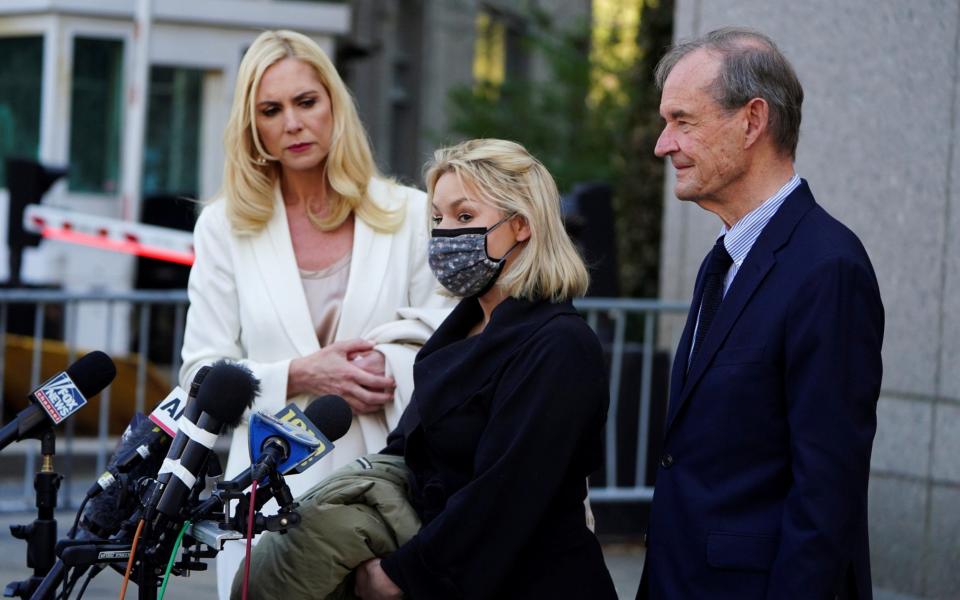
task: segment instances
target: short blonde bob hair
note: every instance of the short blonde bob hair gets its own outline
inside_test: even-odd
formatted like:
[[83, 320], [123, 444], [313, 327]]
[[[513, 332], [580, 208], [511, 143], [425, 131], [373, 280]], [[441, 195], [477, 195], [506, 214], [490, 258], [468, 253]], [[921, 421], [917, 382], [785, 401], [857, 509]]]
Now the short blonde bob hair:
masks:
[[322, 218], [307, 207], [308, 218], [321, 230], [332, 230], [341, 225], [353, 211], [374, 229], [387, 232], [396, 231], [404, 217], [404, 212], [385, 210], [369, 198], [367, 190], [371, 178], [379, 176], [364, 129], [359, 119], [353, 99], [329, 58], [315, 42], [303, 34], [285, 30], [263, 32], [255, 40], [244, 55], [238, 73], [233, 102], [225, 135], [225, 153], [224, 182], [220, 194], [226, 198], [226, 212], [235, 231], [239, 233], [255, 233], [263, 229], [274, 213], [274, 188], [280, 175], [281, 165], [265, 150], [256, 128], [256, 96], [263, 74], [269, 67], [286, 58], [295, 58], [313, 67], [330, 97], [333, 117], [331, 147], [324, 166], [326, 178], [333, 191], [328, 211]]
[[474, 191], [505, 215], [519, 215], [527, 221], [531, 235], [524, 248], [519, 249], [510, 269], [501, 275], [497, 284], [507, 295], [521, 299], [558, 301], [585, 295], [589, 283], [589, 275], [582, 259], [564, 228], [561, 216], [559, 193], [553, 178], [544, 166], [522, 146], [514, 142], [495, 139], [475, 139], [435, 151], [433, 160], [427, 164], [425, 178], [431, 204], [437, 180], [445, 173], [454, 172], [465, 187]]

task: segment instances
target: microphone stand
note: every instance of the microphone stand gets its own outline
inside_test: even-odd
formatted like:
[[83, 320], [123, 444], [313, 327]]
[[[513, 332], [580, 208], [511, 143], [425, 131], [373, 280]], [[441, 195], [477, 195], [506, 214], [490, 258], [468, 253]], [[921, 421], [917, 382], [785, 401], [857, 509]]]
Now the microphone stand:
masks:
[[[298, 506], [281, 472], [271, 469], [263, 495], [259, 494], [251, 505], [250, 493], [242, 491], [236, 482], [217, 483], [215, 495], [200, 503], [195, 496], [190, 499], [195, 508], [186, 511], [195, 525], [202, 519], [219, 519], [219, 529], [246, 532], [248, 511], [255, 510], [253, 534], [269, 531], [284, 533], [301, 522], [301, 515], [295, 510]], [[41, 526], [33, 531], [44, 531], [44, 539], [35, 543], [31, 537], [31, 556], [39, 554], [45, 558], [44, 571], [36, 573], [19, 595], [24, 599], [45, 600], [50, 599], [69, 568], [79, 568], [82, 572], [92, 567], [99, 569], [109, 565], [119, 570], [127, 563], [131, 550], [131, 543], [118, 540], [129, 535], [142, 514], [138, 512], [124, 523], [123, 530], [113, 539], [88, 538], [56, 542], [55, 520], [51, 530]], [[155, 600], [163, 571], [172, 548], [171, 538], [176, 532], [169, 526], [140, 541], [131, 581], [138, 583], [138, 600]], [[206, 569], [205, 559], [213, 558], [220, 549], [214, 540], [207, 539], [205, 532], [193, 528], [185, 536], [182, 559], [174, 564], [174, 574]], [[47, 461], [45, 452], [44, 469], [37, 475], [38, 507], [44, 505], [37, 522], [43, 522], [45, 515], [52, 519], [60, 478], [52, 471], [52, 457]], [[265, 516], [258, 512], [270, 498], [275, 498], [281, 507], [277, 515]], [[156, 481], [141, 480], [139, 484], [141, 497], [149, 496], [156, 491]], [[228, 515], [230, 500], [239, 500], [234, 517]], [[58, 568], [50, 569], [58, 555], [60, 559]], [[40, 489], [52, 488], [52, 499], [50, 503], [50, 490], [41, 495]], [[208, 476], [209, 462], [204, 468], [201, 478]], [[18, 582], [22, 586], [28, 582]]]
[[5, 587], [4, 596], [29, 599], [56, 561], [55, 550], [57, 539], [57, 523], [54, 517], [60, 483], [64, 477], [54, 470], [55, 434], [52, 427], [46, 427], [39, 435], [41, 446], [42, 461], [40, 469], [35, 476], [34, 485], [36, 496], [37, 518], [30, 525], [10, 525], [12, 536], [27, 541], [27, 567], [34, 569], [33, 576], [25, 580], [12, 582]]
[[[215, 495], [202, 504], [194, 514], [194, 523], [202, 519], [217, 519], [218, 529], [238, 532], [246, 536], [249, 511], [255, 511], [253, 530], [254, 535], [267, 531], [285, 533], [291, 527], [298, 525], [302, 516], [295, 510], [299, 505], [294, 499], [292, 493], [281, 472], [271, 468], [268, 478], [268, 484], [261, 489], [264, 493], [258, 493], [256, 499], [251, 499], [249, 492], [243, 492], [237, 482], [230, 481], [217, 483]], [[271, 499], [275, 499], [280, 507], [277, 514], [266, 517], [258, 511]], [[230, 501], [238, 500], [236, 511], [231, 518], [228, 513]], [[222, 513], [216, 509], [222, 509]]]
[[[39, 578], [32, 588], [33, 595], [26, 594], [20, 597], [35, 600], [51, 600], [55, 595], [56, 588], [63, 580], [68, 569], [75, 568], [81, 574], [93, 567], [99, 572], [107, 565], [122, 573], [132, 551], [131, 537], [151, 496], [155, 496], [160, 488], [155, 479], [143, 478], [137, 482], [137, 493], [141, 498], [141, 508], [122, 524], [121, 530], [108, 539], [103, 539], [81, 531], [77, 539], [65, 539], [57, 543], [54, 530], [54, 550], [51, 555], [60, 558], [44, 578]], [[173, 546], [172, 536], [176, 534], [171, 525], [157, 532], [155, 538], [147, 530], [138, 544], [131, 581], [138, 586], [138, 600], [156, 600], [165, 565]], [[188, 550], [189, 541], [184, 547], [183, 559], [175, 564], [174, 569], [176, 575], [192, 570], [206, 570], [206, 565], [202, 560], [217, 555], [214, 551]], [[201, 484], [207, 475], [208, 463], [199, 477]]]

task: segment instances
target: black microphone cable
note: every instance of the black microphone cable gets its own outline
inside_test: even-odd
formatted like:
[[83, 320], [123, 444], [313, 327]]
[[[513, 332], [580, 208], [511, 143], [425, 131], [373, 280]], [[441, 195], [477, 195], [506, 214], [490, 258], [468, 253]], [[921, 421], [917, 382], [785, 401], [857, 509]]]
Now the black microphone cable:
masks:
[[73, 539], [76, 534], [77, 530], [79, 526], [80, 520], [84, 512], [85, 508], [91, 497], [88, 495], [82, 500], [78, 509], [75, 516], [73, 523], [67, 534], [67, 538]]
[[[88, 579], [92, 579], [102, 569], [95, 566], [90, 569], [85, 570], [74, 568], [70, 572], [70, 576], [65, 577], [59, 598], [65, 600], [69, 599], [70, 595], [79, 580], [86, 574]], [[81, 598], [86, 586], [84, 585], [76, 598]]]
[[[100, 565], [96, 565], [89, 570], [85, 579], [79, 591], [77, 596], [77, 600], [81, 599], [92, 579], [104, 569]], [[72, 592], [72, 587], [70, 591]]]

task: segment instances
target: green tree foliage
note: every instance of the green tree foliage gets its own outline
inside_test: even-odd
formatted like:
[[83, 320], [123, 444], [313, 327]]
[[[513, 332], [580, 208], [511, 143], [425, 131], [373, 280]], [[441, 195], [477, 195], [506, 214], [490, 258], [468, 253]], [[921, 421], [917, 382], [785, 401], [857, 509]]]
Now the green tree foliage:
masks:
[[653, 151], [662, 127], [662, 121], [659, 115], [659, 92], [654, 85], [654, 68], [672, 42], [673, 22], [673, 0], [661, 0], [657, 3], [646, 0], [638, 33], [639, 59], [629, 73], [627, 88], [632, 92], [631, 107], [627, 118], [623, 169], [616, 185], [615, 210], [618, 217], [618, 245], [622, 258], [620, 264], [621, 285], [635, 296], [656, 298], [658, 291], [665, 163], [654, 155]]
[[[545, 80], [506, 80], [499, 85], [481, 83], [452, 89], [448, 101], [448, 119], [450, 138], [495, 137], [516, 140], [541, 159], [555, 177], [562, 194], [579, 182], [605, 181], [613, 187], [616, 218], [621, 290], [627, 296], [652, 297], [657, 294], [664, 162], [653, 155], [654, 143], [659, 132], [658, 95], [652, 84], [653, 67], [671, 41], [673, 0], [636, 0], [642, 4], [636, 58], [628, 64], [590, 59], [591, 26], [586, 22], [562, 31], [554, 27], [545, 12], [531, 10], [523, 39], [530, 58], [542, 60], [548, 67], [549, 77]], [[599, 70], [601, 78], [617, 93], [595, 93]]]

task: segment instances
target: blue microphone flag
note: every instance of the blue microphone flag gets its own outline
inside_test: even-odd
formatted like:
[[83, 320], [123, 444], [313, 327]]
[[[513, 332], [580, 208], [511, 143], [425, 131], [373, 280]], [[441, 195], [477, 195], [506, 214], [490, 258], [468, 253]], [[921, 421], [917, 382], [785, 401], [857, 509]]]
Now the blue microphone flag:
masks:
[[272, 416], [259, 412], [251, 414], [249, 426], [249, 446], [251, 463], [256, 463], [260, 456], [264, 441], [268, 438], [274, 436], [282, 437], [290, 447], [289, 457], [276, 467], [279, 472], [286, 474], [292, 471], [301, 473], [318, 460], [333, 450], [334, 445], [319, 429], [296, 405], [291, 403]]

